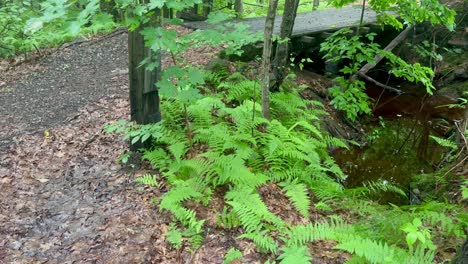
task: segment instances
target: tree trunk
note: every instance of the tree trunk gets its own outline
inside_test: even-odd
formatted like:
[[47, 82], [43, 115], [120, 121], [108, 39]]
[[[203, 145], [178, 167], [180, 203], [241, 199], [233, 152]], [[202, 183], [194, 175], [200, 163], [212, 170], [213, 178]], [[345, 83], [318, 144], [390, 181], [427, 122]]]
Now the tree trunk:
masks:
[[[272, 68], [273, 74], [273, 78], [270, 89], [272, 91], [278, 91], [284, 79], [289, 56], [289, 46], [290, 40], [277, 44], [276, 48], [275, 57]], [[283, 39], [289, 38], [291, 37], [298, 8], [299, 0], [286, 0], [280, 32], [280, 38]]]
[[[145, 67], [139, 67], [140, 62], [147, 57], [150, 56], [157, 60], [161, 60], [159, 54], [153, 54], [149, 49], [144, 47], [144, 40], [139, 31], [144, 27], [143, 26], [133, 31], [129, 32], [128, 36], [129, 56], [129, 72], [130, 96], [131, 120], [139, 124], [155, 123], [160, 121], [161, 117], [159, 107], [159, 99], [158, 90], [155, 84], [158, 81], [160, 72], [160, 66], [151, 71], [146, 70]], [[132, 151], [144, 146], [141, 144], [135, 144], [131, 146]]]
[[264, 36], [264, 45], [263, 52], [262, 71], [263, 78], [262, 87], [262, 113], [264, 118], [269, 119], [271, 118], [270, 113], [269, 87], [270, 81], [271, 56], [272, 48], [272, 37], [276, 12], [278, 4], [278, 0], [270, 0], [268, 13], [266, 18]]
[[203, 15], [206, 17], [211, 13], [213, 5], [213, 0], [203, 0]]
[[243, 12], [243, 4], [242, 0], [235, 0], [235, 13], [236, 11], [238, 18]]
[[319, 0], [313, 0], [313, 10], [317, 10], [317, 9], [319, 6]]

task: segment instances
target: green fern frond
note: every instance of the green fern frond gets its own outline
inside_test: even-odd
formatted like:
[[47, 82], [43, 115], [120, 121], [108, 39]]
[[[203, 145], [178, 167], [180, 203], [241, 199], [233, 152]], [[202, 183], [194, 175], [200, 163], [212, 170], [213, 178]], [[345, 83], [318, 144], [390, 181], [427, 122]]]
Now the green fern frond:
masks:
[[285, 182], [278, 184], [283, 187], [283, 191], [287, 197], [291, 200], [293, 204], [298, 211], [303, 217], [307, 218], [309, 217], [310, 199], [308, 195], [307, 189], [305, 185], [300, 183], [297, 183], [297, 181], [292, 181], [294, 182]]
[[226, 202], [232, 206], [233, 211], [237, 214], [243, 226], [247, 232], [251, 233], [258, 230], [262, 229], [263, 222], [268, 222], [274, 224], [278, 228], [284, 227], [284, 222], [278, 217], [269, 211], [267, 207], [260, 197], [258, 193], [252, 189], [247, 187], [239, 187], [231, 190], [225, 195], [225, 198], [230, 201]]
[[327, 239], [336, 240], [340, 233], [346, 233], [351, 231], [350, 227], [346, 225], [343, 221], [336, 220], [329, 223], [328, 222], [302, 225], [298, 225], [291, 228], [290, 230], [286, 231], [286, 235], [287, 239], [285, 239], [286, 244], [288, 247], [295, 246], [299, 246], [313, 241]]
[[269, 236], [267, 231], [259, 231], [261, 232], [248, 233], [250, 232], [240, 235], [239, 238], [244, 238], [251, 239], [257, 246], [262, 252], [270, 252], [275, 254], [278, 248], [278, 242], [270, 236]]
[[157, 178], [155, 175], [147, 174], [145, 175], [144, 175], [135, 179], [135, 182], [143, 184], [150, 186], [158, 187], [159, 185], [158, 181], [157, 183]]
[[[254, 98], [260, 98], [261, 85], [257, 81], [247, 80], [248, 79], [236, 82], [232, 82], [228, 81], [224, 82], [219, 85], [219, 89], [226, 91], [226, 99], [230, 102], [237, 101], [235, 102], [241, 103], [246, 100]], [[255, 90], [255, 95], [254, 93]]]
[[387, 182], [380, 181], [374, 182], [370, 181], [368, 182], [363, 184], [369, 191], [370, 193], [374, 194], [378, 194], [384, 192], [392, 192], [400, 195], [404, 197], [407, 197], [406, 193], [403, 190], [396, 186], [392, 184]]
[[315, 196], [321, 201], [326, 201], [335, 198], [343, 198], [345, 194], [343, 186], [341, 184], [334, 181], [328, 177], [326, 176], [320, 176], [316, 175], [315, 179], [309, 185], [310, 188]]
[[357, 237], [353, 237], [349, 240], [338, 244], [335, 248], [347, 251], [360, 257], [364, 258], [371, 263], [403, 263], [398, 261], [394, 248], [390, 247], [384, 242], [376, 242], [369, 239], [364, 239]]
[[444, 147], [450, 148], [454, 150], [458, 149], [458, 146], [453, 142], [447, 139], [442, 138], [430, 135], [432, 136], [429, 137], [435, 141], [435, 142]]
[[325, 143], [328, 147], [335, 148], [337, 147], [342, 148], [349, 149], [348, 145], [342, 140], [328, 135], [326, 136], [324, 136]]
[[305, 246], [300, 246], [294, 245], [296, 246], [288, 247], [283, 247], [281, 248], [282, 254], [277, 259], [282, 261], [279, 263], [286, 264], [307, 264], [312, 263], [312, 259], [309, 253], [309, 249]]
[[178, 249], [182, 246], [182, 233], [179, 228], [178, 228], [173, 224], [172, 223], [169, 227], [169, 231], [166, 234], [166, 240], [171, 244], [173, 248]]
[[243, 255], [242, 256], [242, 252], [235, 248], [231, 248], [226, 254], [224, 257], [223, 262], [223, 264], [229, 264], [233, 262], [235, 260], [241, 259]]
[[186, 153], [188, 149], [186, 144], [184, 143], [186, 142], [179, 142], [171, 145], [167, 148], [172, 155], [173, 155], [176, 160], [180, 161], [180, 160], [185, 153]]
[[220, 215], [217, 216], [217, 220], [218, 226], [227, 229], [232, 229], [239, 226], [241, 224], [239, 219], [237, 215], [232, 211], [227, 211], [229, 210], [225, 207], [223, 207], [223, 209]]

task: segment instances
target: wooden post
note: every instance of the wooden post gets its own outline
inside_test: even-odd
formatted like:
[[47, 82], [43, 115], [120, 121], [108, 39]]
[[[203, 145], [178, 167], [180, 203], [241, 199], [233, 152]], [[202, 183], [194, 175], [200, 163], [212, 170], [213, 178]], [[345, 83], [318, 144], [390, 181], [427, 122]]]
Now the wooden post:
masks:
[[[161, 118], [159, 106], [159, 97], [157, 88], [155, 84], [159, 78], [160, 70], [159, 66], [151, 71], [146, 70], [144, 66], [139, 66], [142, 60], [150, 56], [155, 59], [160, 61], [160, 56], [151, 52], [149, 48], [145, 48], [143, 36], [140, 33], [141, 27], [133, 31], [128, 33], [129, 63], [129, 76], [131, 120], [139, 124], [146, 124], [159, 122]], [[143, 147], [143, 144], [135, 144], [130, 147], [133, 150]]]

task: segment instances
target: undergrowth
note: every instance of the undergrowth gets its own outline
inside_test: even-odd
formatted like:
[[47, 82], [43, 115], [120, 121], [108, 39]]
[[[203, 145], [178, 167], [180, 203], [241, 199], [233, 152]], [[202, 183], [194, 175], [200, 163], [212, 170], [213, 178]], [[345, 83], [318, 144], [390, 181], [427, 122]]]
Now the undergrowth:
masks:
[[[0, 57], [9, 57], [34, 51], [39, 52], [41, 48], [53, 47], [74, 39], [79, 35], [85, 36], [102, 32], [110, 32], [118, 26], [112, 15], [104, 12], [99, 12], [95, 11], [99, 8], [99, 1], [92, 1], [87, 5], [76, 4], [70, 9], [67, 1], [59, 0], [50, 3], [46, 1], [27, 1], [7, 0], [0, 3]], [[35, 18], [43, 12], [45, 13], [43, 19]]]
[[[152, 148], [144, 150], [143, 159], [149, 161], [160, 174], [162, 179], [171, 189], [160, 198], [159, 208], [169, 212], [175, 217], [167, 238], [176, 249], [185, 241], [195, 249], [203, 243], [205, 220], [198, 216], [193, 204], [209, 208], [215, 193], [221, 194], [225, 202], [222, 210], [217, 212], [217, 228], [241, 231], [238, 239], [246, 239], [254, 242], [259, 252], [263, 253], [268, 263], [309, 263], [314, 257], [309, 249], [310, 243], [320, 240], [332, 240], [338, 242], [334, 249], [348, 252], [353, 256], [347, 263], [433, 263], [438, 245], [447, 246], [446, 240], [463, 236], [462, 229], [468, 224], [466, 214], [460, 213], [459, 207], [436, 202], [404, 207], [378, 205], [368, 198], [370, 194], [389, 191], [405, 195], [404, 191], [395, 186], [371, 182], [364, 186], [353, 189], [345, 189], [341, 183], [346, 177], [329, 153], [329, 148], [348, 148], [344, 141], [328, 136], [320, 127], [320, 119], [326, 114], [319, 102], [305, 100], [300, 97], [301, 87], [283, 88], [281, 92], [271, 94], [272, 120], [267, 120], [262, 117], [258, 101], [260, 84], [237, 73], [232, 74], [217, 72], [204, 74], [206, 81], [213, 89], [201, 89], [205, 95], [188, 106], [176, 98], [163, 99], [160, 106], [164, 119], [160, 123], [136, 126], [124, 121], [108, 126], [108, 131], [124, 131], [133, 142], [152, 140]], [[277, 185], [302, 220], [302, 224], [291, 223], [271, 211], [258, 190], [268, 184]], [[224, 264], [242, 258], [242, 252], [233, 247], [225, 256]], [[156, 176], [146, 175], [136, 181], [155, 187], [159, 186]], [[315, 212], [327, 212], [328, 217], [311, 217], [311, 209]]]

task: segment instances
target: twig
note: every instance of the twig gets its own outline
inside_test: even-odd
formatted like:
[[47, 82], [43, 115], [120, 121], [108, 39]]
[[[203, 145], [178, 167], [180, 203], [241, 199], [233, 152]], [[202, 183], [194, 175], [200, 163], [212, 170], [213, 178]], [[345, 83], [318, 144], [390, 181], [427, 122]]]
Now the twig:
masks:
[[458, 163], [445, 173], [443, 177], [445, 178], [447, 175], [449, 173], [453, 170], [460, 165], [464, 163], [464, 161], [468, 159], [468, 155], [464, 158]]
[[403, 92], [402, 91], [398, 89], [384, 84], [379, 82], [378, 81], [363, 73], [359, 72], [358, 71], [357, 75], [375, 84], [380, 87], [381, 87], [390, 91], [398, 94], [399, 95], [403, 94]]

